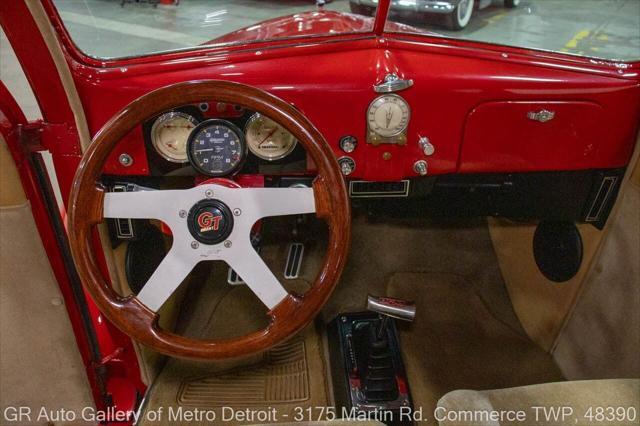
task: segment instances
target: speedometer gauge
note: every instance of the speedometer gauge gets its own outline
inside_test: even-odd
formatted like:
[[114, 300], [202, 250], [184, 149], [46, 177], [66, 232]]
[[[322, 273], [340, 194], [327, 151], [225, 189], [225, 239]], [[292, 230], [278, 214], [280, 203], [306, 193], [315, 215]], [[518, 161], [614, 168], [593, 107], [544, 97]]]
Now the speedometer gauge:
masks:
[[295, 137], [283, 127], [266, 116], [256, 113], [248, 121], [245, 129], [248, 147], [253, 154], [262, 159], [269, 161], [273, 161], [281, 159], [285, 157], [293, 151], [297, 143]]
[[152, 144], [157, 152], [165, 159], [171, 162], [178, 163], [187, 163], [188, 157], [186, 147], [189, 135], [198, 123], [197, 119], [188, 114], [180, 112], [169, 112], [158, 117], [153, 124], [151, 130], [151, 138]]
[[224, 120], [212, 119], [203, 122], [196, 126], [189, 137], [187, 150], [189, 161], [196, 170], [206, 175], [216, 177], [232, 174], [239, 169], [246, 156], [246, 143], [242, 132], [236, 125]]

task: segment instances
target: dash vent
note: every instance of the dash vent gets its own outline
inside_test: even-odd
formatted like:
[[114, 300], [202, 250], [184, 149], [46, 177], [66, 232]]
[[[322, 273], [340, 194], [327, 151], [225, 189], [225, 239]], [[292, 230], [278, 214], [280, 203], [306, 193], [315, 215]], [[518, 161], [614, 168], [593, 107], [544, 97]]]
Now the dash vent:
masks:
[[351, 181], [349, 185], [349, 195], [353, 198], [373, 198], [396, 197], [407, 197], [409, 193], [410, 181], [408, 180], [401, 180], [403, 181], [383, 182], [361, 181]]

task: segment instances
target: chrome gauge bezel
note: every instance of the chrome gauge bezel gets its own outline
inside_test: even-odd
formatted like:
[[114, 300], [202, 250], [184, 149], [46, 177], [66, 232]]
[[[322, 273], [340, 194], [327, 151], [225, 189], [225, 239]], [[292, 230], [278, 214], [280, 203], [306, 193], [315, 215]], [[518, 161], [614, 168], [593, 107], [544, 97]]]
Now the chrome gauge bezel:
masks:
[[[366, 118], [367, 128], [370, 133], [374, 133], [379, 137], [385, 139], [390, 139], [402, 134], [406, 131], [409, 125], [411, 118], [411, 108], [409, 104], [406, 99], [399, 95], [395, 94], [388, 93], [378, 96], [371, 101], [367, 109], [366, 114]], [[383, 135], [378, 132], [371, 127], [371, 120], [370, 116], [374, 105], [380, 101], [386, 98], [393, 98], [397, 99], [406, 107], [407, 111], [407, 116], [406, 121], [402, 127], [398, 130], [392, 133]]]
[[151, 126], [150, 135], [151, 143], [156, 153], [167, 161], [178, 164], [184, 164], [189, 163], [188, 150], [188, 141], [191, 133], [187, 136], [187, 140], [185, 143], [185, 158], [184, 160], [173, 158], [165, 153], [163, 151], [159, 146], [159, 141], [155, 136], [159, 126], [176, 117], [180, 117], [185, 119], [195, 125], [191, 132], [199, 125], [200, 121], [195, 117], [186, 113], [178, 111], [172, 111], [170, 112], [164, 113], [157, 117]]
[[[270, 118], [259, 113], [254, 113], [247, 121], [244, 127], [244, 132], [245, 136], [246, 144], [250, 152], [260, 159], [271, 162], [280, 160], [285, 158], [293, 152], [298, 144], [298, 140], [284, 127]], [[293, 139], [293, 143], [288, 150], [284, 153], [274, 157], [267, 157], [260, 153], [254, 150], [251, 143], [249, 139], [249, 130], [252, 125], [258, 120], [263, 117], [268, 119], [272, 121], [282, 128], [285, 131], [290, 134]]]
[[[204, 175], [212, 177], [216, 177], [231, 176], [237, 173], [243, 166], [247, 158], [247, 152], [248, 150], [244, 132], [237, 126], [231, 122], [223, 119], [209, 119], [201, 122], [192, 130], [187, 143], [187, 153], [191, 166], [198, 172]], [[204, 128], [215, 125], [225, 126], [238, 136], [240, 147], [240, 153], [241, 157], [235, 166], [224, 172], [220, 173], [213, 173], [199, 166], [195, 159], [193, 157], [192, 146], [198, 133]]]

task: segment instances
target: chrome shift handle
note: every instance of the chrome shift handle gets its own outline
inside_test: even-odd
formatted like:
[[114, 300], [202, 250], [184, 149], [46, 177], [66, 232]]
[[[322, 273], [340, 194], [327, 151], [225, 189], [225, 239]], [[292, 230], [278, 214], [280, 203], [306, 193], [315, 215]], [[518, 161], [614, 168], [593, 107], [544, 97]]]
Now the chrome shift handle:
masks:
[[367, 300], [367, 310], [386, 316], [395, 318], [406, 321], [413, 321], [416, 313], [416, 308], [414, 303], [412, 302], [396, 298], [384, 297], [379, 297], [371, 295], [368, 295]]

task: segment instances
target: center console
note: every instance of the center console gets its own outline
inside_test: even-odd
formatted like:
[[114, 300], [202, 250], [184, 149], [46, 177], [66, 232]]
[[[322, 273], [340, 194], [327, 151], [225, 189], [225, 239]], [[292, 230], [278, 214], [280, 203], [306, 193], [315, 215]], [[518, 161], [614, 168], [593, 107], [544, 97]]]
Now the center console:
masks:
[[413, 409], [409, 386], [401, 353], [398, 335], [393, 318], [411, 321], [415, 315], [415, 305], [398, 299], [369, 296], [367, 303], [368, 311], [364, 312], [341, 314], [329, 325], [329, 345], [332, 375], [337, 411], [344, 418], [366, 418], [383, 422], [387, 424], [412, 424], [411, 415]]

